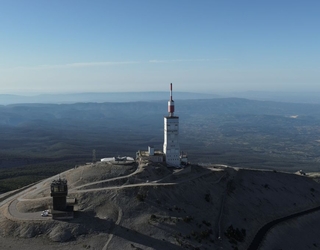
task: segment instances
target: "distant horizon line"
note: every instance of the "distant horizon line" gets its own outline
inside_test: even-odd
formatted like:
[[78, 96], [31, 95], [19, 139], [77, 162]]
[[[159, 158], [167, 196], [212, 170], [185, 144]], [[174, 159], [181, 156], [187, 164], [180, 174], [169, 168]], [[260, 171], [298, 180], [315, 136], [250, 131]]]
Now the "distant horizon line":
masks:
[[[0, 95], [8, 95], [27, 96], [47, 95], [69, 95], [88, 94], [112, 94], [139, 93], [169, 93], [169, 91], [114, 91], [110, 92], [106, 91], [85, 91], [83, 92], [26, 92], [6, 93], [0, 93]], [[216, 95], [216, 93], [211, 93], [182, 91], [174, 91], [174, 93], [196, 94], [211, 95]]]
[[[0, 93], [0, 95], [6, 95], [27, 96], [50, 95], [68, 95], [91, 94], [111, 94], [140, 93], [169, 93], [169, 91], [159, 90], [150, 90], [148, 91], [92, 91], [70, 92], [17, 92], [8, 92]], [[247, 90], [243, 91], [221, 91], [213, 92], [207, 93], [209, 92], [195, 91], [174, 91], [174, 93], [195, 94], [209, 95], [230, 94], [238, 94], [253, 93], [286, 94], [315, 94], [320, 93], [320, 89], [319, 91], [288, 91], [260, 90]]]

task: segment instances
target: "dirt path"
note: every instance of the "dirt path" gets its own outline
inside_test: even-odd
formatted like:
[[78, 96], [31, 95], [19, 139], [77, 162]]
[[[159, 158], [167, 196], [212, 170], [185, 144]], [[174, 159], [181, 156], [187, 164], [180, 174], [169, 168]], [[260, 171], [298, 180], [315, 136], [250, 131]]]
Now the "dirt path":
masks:
[[108, 245], [109, 245], [114, 235], [114, 232], [111, 231], [115, 230], [117, 229], [115, 229], [117, 225], [119, 225], [122, 219], [122, 217], [123, 213], [121, 208], [119, 208], [118, 212], [118, 216], [117, 221], [116, 221], [114, 226], [110, 229], [109, 238], [105, 245], [104, 246], [102, 250], [106, 250], [108, 249]]

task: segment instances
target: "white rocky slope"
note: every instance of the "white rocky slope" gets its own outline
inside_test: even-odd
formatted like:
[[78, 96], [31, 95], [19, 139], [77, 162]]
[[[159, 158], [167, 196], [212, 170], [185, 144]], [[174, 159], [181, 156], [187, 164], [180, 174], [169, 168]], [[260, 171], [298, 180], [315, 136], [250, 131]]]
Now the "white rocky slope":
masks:
[[196, 165], [184, 173], [174, 173], [161, 164], [154, 165], [126, 166], [100, 164], [84, 166], [65, 172], [60, 176], [67, 178], [69, 186], [69, 196], [77, 200], [76, 217], [69, 221], [54, 221], [50, 219], [41, 220], [37, 220], [27, 215], [32, 212], [40, 211], [50, 204], [49, 187], [51, 180], [44, 181], [26, 192], [1, 203], [0, 226], [0, 249], [15, 249], [21, 247], [25, 249], [45, 249], [103, 249], [198, 249], [247, 249], [258, 229], [266, 223], [280, 217], [320, 205], [319, 184], [310, 178], [297, 175], [267, 171], [250, 170], [221, 167], [204, 168]]

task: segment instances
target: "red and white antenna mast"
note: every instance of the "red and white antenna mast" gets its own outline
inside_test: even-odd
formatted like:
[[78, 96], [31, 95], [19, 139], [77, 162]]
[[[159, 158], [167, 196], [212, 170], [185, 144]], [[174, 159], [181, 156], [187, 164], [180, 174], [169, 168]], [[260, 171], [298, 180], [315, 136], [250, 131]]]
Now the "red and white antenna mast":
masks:
[[174, 116], [174, 102], [172, 96], [172, 83], [170, 83], [170, 100], [168, 102], [168, 109], [169, 115], [170, 117]]

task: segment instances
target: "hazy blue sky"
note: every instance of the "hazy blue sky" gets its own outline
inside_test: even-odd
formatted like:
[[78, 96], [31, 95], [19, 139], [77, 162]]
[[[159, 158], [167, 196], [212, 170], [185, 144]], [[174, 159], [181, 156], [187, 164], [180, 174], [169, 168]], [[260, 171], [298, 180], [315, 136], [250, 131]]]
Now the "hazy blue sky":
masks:
[[261, 90], [320, 91], [320, 0], [268, 0], [264, 1], [230, 0], [116, 0], [112, 1], [82, 0], [0, 0], [0, 93], [55, 92], [140, 91], [167, 90], [169, 83], [174, 83], [175, 90], [205, 92]]

